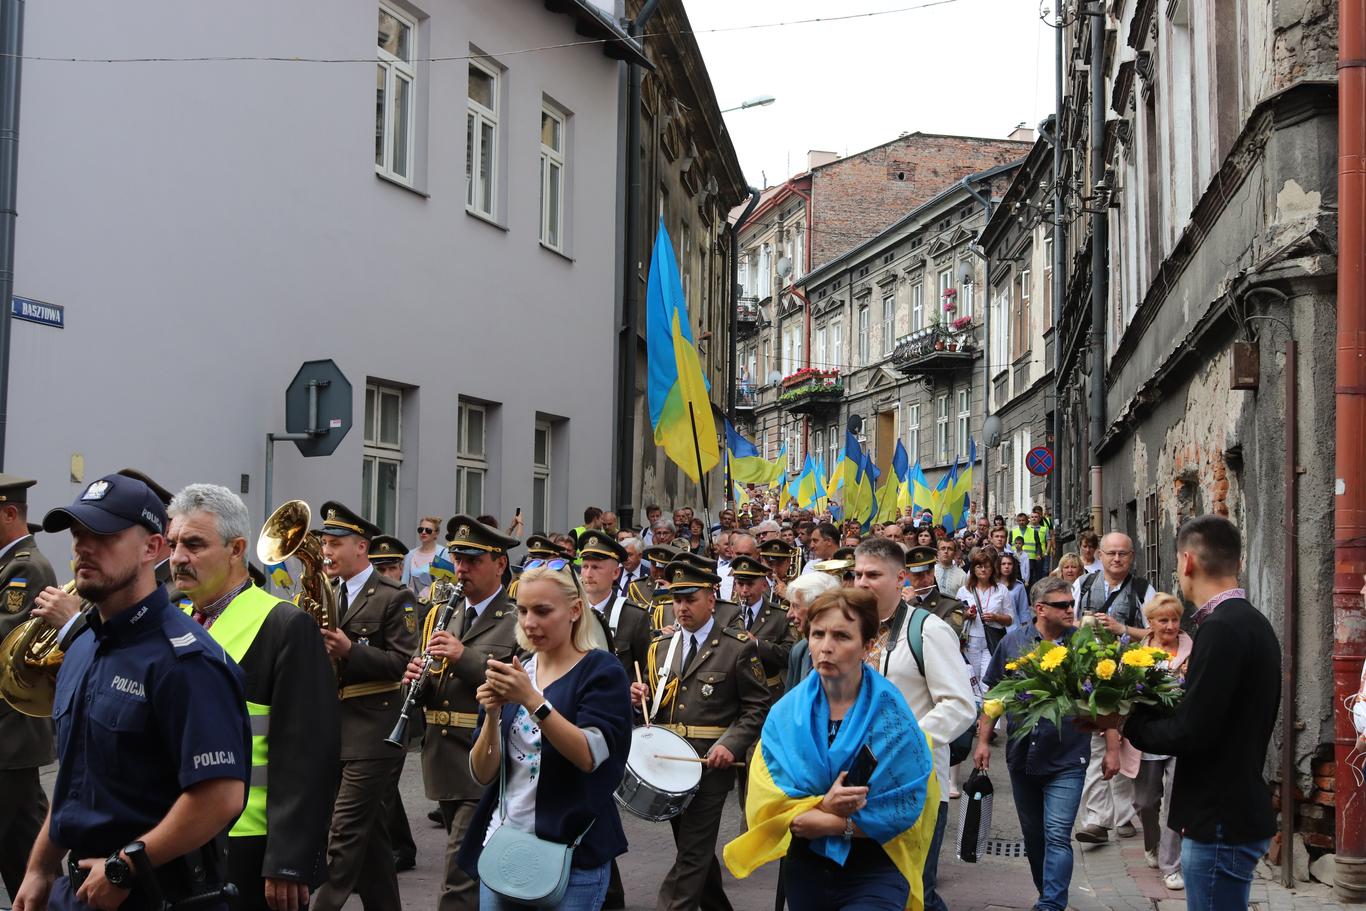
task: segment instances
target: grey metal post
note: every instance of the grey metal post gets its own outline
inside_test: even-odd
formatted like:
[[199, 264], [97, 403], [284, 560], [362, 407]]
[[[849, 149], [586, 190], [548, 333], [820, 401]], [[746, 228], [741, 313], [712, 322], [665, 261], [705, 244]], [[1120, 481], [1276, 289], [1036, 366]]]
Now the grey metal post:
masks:
[[[1105, 309], [1108, 288], [1107, 275], [1108, 213], [1104, 208], [1093, 208], [1091, 218], [1091, 368], [1090, 386], [1091, 498], [1092, 532], [1099, 534], [1103, 528], [1102, 468], [1100, 464], [1099, 451], [1105, 426]], [[1103, 179], [1104, 166], [1105, 97], [1104, 49], [1105, 43], [1105, 12], [1103, 8], [1090, 11], [1090, 99], [1091, 205], [1096, 207], [1099, 202], [1095, 188]]]
[[11, 314], [13, 294], [15, 237], [17, 217], [17, 179], [21, 75], [23, 40], [24, 0], [0, 0], [0, 470], [4, 467], [11, 339]]

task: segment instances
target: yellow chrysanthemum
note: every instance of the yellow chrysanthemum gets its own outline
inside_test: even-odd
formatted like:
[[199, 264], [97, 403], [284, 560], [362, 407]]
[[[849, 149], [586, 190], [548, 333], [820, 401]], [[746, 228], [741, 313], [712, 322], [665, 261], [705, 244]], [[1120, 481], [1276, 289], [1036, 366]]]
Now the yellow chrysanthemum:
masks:
[[984, 702], [983, 707], [983, 711], [986, 716], [994, 720], [1000, 717], [1005, 711], [1005, 705], [1003, 701], [998, 699], [989, 699]]
[[1153, 667], [1154, 663], [1154, 658], [1146, 649], [1132, 649], [1124, 653], [1121, 660], [1124, 665], [1132, 667], [1143, 668]]
[[1107, 658], [1098, 662], [1095, 669], [1097, 676], [1104, 680], [1110, 680], [1117, 669], [1116, 662]]
[[1013, 671], [1017, 670], [1019, 666], [1018, 661], [1012, 661], [1005, 663], [1005, 669], [1009, 671]]
[[1056, 669], [1067, 657], [1068, 651], [1066, 647], [1059, 646], [1046, 653], [1040, 662], [1040, 667], [1047, 672]]

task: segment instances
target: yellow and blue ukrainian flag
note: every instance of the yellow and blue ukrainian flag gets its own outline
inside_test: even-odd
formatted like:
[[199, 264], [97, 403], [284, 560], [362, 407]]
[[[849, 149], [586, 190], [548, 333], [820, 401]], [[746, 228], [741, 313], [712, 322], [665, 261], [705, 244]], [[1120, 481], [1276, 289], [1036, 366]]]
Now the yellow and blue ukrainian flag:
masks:
[[456, 578], [456, 570], [447, 552], [439, 550], [429, 565], [429, 573], [433, 580], [454, 582]]
[[[743, 879], [762, 865], [785, 856], [790, 845], [792, 819], [818, 805], [841, 771], [847, 771], [865, 742], [879, 761], [870, 779], [867, 804], [851, 817], [860, 830], [879, 844], [911, 886], [907, 909], [923, 910], [923, 868], [933, 837], [940, 803], [931, 746], [897, 688], [871, 668], [864, 668], [859, 693], [828, 747], [829, 706], [819, 674], [812, 674], [770, 708], [750, 765], [745, 809], [748, 831], [726, 845], [722, 854], [732, 874]], [[849, 859], [850, 842], [841, 837], [821, 837], [811, 841], [809, 849], [841, 866]]]
[[695, 484], [719, 462], [720, 455], [706, 382], [692, 335], [677, 264], [667, 230], [661, 218], [654, 246], [646, 295], [647, 396], [655, 441]]

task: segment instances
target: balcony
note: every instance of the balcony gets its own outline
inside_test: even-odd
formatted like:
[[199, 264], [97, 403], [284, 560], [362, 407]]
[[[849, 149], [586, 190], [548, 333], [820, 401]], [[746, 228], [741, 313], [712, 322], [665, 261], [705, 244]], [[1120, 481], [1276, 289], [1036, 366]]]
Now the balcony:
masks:
[[755, 384], [748, 382], [739, 382], [736, 387], [736, 407], [738, 412], [753, 412], [758, 403], [758, 394]]
[[758, 333], [760, 326], [760, 315], [757, 298], [741, 297], [736, 300], [736, 340], [741, 341], [752, 337]]
[[973, 362], [976, 344], [971, 323], [965, 323], [960, 330], [936, 323], [899, 338], [892, 354], [892, 363], [906, 375], [923, 377], [930, 379], [959, 370], [970, 369]]
[[843, 384], [838, 370], [821, 370], [810, 368], [804, 368], [782, 379], [783, 390], [778, 397], [779, 406], [788, 413], [815, 415], [826, 414], [838, 408], [843, 396]]

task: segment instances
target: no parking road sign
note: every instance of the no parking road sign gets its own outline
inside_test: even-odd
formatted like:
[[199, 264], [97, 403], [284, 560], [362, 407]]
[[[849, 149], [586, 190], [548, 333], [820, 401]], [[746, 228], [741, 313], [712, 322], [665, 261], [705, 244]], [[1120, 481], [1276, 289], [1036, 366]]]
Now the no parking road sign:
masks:
[[1040, 446], [1030, 449], [1026, 456], [1026, 466], [1029, 472], [1037, 476], [1047, 475], [1052, 472], [1054, 465], [1054, 454], [1048, 447]]

